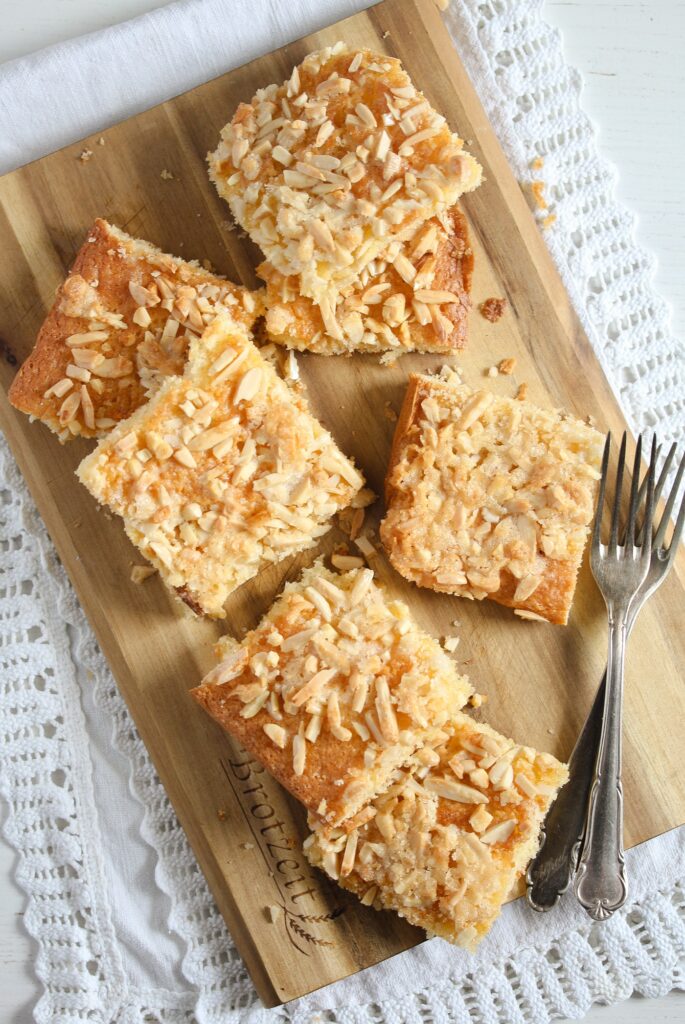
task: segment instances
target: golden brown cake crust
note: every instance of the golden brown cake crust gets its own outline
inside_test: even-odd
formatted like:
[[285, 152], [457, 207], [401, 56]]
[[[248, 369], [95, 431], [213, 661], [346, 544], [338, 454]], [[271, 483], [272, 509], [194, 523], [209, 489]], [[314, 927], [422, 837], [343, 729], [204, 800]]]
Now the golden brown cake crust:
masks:
[[[567, 557], [548, 555], [541, 547], [541, 527], [537, 526], [537, 554], [527, 571], [535, 585], [531, 593], [521, 596], [521, 576], [509, 571], [505, 559], [500, 558], [499, 583], [483, 592], [470, 576], [454, 583], [445, 577], [453, 570], [455, 558], [434, 547], [431, 552], [432, 566], [417, 564], [416, 547], [427, 543], [416, 538], [416, 520], [407, 528], [406, 521], [410, 515], [425, 524], [428, 516], [421, 509], [415, 486], [403, 488], [402, 480], [412, 462], [425, 456], [423, 431], [425, 426], [424, 401], [450, 402], [451, 386], [443, 380], [412, 373], [395, 431], [386, 478], [386, 503], [388, 512], [381, 526], [381, 538], [395, 568], [404, 576], [422, 586], [445, 593], [470, 594], [479, 598], [485, 596], [499, 603], [558, 624], [567, 623], [582, 555], [582, 544], [577, 544]], [[494, 399], [493, 409], [506, 405], [516, 413], [518, 406], [533, 424], [537, 416], [545, 419], [545, 431], [554, 430], [554, 416], [560, 431], [569, 423], [577, 428], [579, 444], [577, 459], [578, 480], [566, 474], [558, 499], [574, 503], [568, 524], [586, 537], [593, 507], [592, 500], [597, 478], [602, 439], [598, 432], [577, 421], [566, 420], [525, 403]], [[548, 480], [532, 487], [536, 497], [542, 496], [543, 505], [556, 486], [553, 465]], [[487, 392], [474, 393], [458, 384], [459, 402], [478, 401], [478, 396], [483, 395], [484, 412], [491, 400]], [[446, 543], [452, 544], [456, 528], [446, 524], [444, 534]], [[466, 481], [459, 475], [453, 487], [466, 488]], [[478, 568], [480, 578], [488, 572], [488, 565]], [[440, 454], [429, 458], [439, 460]]]
[[[314, 301], [300, 294], [298, 277], [286, 278], [267, 261], [256, 270], [266, 283], [266, 329], [270, 339], [291, 348], [327, 354], [347, 354], [357, 351], [398, 351], [447, 352], [464, 349], [467, 337], [467, 321], [473, 264], [466, 219], [456, 204], [444, 214], [428, 221], [410, 241], [398, 245], [400, 254], [408, 261], [410, 280], [405, 280], [388, 257], [375, 260], [374, 273], [363, 272], [360, 280], [340, 297], [334, 314], [336, 337], [328, 332], [321, 310]], [[415, 292], [426, 294], [429, 290], [443, 294], [446, 300], [428, 304], [415, 300]]]
[[[203, 331], [208, 313], [229, 310], [237, 322], [249, 329], [262, 311], [261, 298], [205, 270], [197, 264], [171, 257], [145, 241], [134, 239], [102, 219], [96, 219], [39, 332], [34, 349], [17, 373], [9, 392], [9, 400], [18, 409], [45, 422], [64, 441], [74, 436], [99, 437], [137, 409], [147, 398], [160, 377], [183, 372], [189, 341]], [[94, 337], [86, 344], [69, 345], [67, 340], [93, 331]], [[79, 372], [76, 378], [69, 377], [75, 367]]]
[[391, 773], [408, 760], [421, 745], [446, 738], [443, 727], [468, 698], [472, 688], [437, 642], [418, 628], [401, 602], [387, 600], [368, 569], [358, 569], [339, 576], [317, 563], [295, 583], [290, 584], [256, 629], [239, 644], [229, 638], [217, 645], [218, 665], [191, 694], [220, 725], [239, 740], [312, 813], [333, 824], [353, 816], [388, 783]]

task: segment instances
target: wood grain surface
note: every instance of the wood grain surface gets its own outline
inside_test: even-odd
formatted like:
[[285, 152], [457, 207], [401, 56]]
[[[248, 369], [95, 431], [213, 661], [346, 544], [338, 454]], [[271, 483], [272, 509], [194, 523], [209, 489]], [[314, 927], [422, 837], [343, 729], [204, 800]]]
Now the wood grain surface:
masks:
[[[526, 380], [531, 399], [593, 416], [601, 429], [623, 430], [622, 416], [552, 264], [550, 256], [431, 0], [389, 0], [368, 11], [289, 46], [110, 129], [87, 163], [77, 160], [83, 145], [69, 147], [0, 179], [0, 278], [3, 282], [0, 420], [150, 754], [264, 1002], [273, 1006], [371, 965], [421, 940], [422, 934], [394, 917], [361, 908], [307, 867], [298, 846], [305, 831], [302, 812], [260, 768], [229, 741], [186, 695], [210, 662], [210, 645], [224, 627], [196, 619], [154, 579], [139, 587], [129, 582], [130, 564], [141, 562], [116, 519], [105, 516], [72, 474], [89, 445], [80, 441], [62, 447], [48, 431], [12, 410], [4, 396], [18, 364], [31, 350], [37, 329], [94, 216], [100, 215], [178, 255], [209, 259], [218, 271], [251, 284], [258, 252], [231, 227], [229, 211], [207, 180], [204, 158], [239, 101], [249, 99], [257, 88], [285, 76], [310, 49], [336, 41], [367, 45], [400, 57], [416, 82], [466, 139], [485, 169], [486, 183], [465, 201], [475, 252], [474, 305], [490, 296], [506, 296], [510, 310], [497, 325], [472, 312], [470, 348], [459, 360], [467, 380], [477, 384], [488, 367], [509, 355], [517, 358], [516, 374], [487, 382], [506, 395]], [[483, 717], [507, 734], [563, 757], [568, 756], [604, 666], [606, 629], [604, 607], [586, 566], [582, 574], [569, 627], [520, 622], [506, 609], [423, 592], [400, 579], [379, 555], [374, 566], [393, 592], [409, 602], [419, 622], [438, 636], [458, 630], [462, 639], [455, 657], [489, 699]], [[646, 608], [635, 630], [628, 657], [625, 758], [626, 838], [630, 846], [685, 822], [685, 751], [680, 736], [685, 690], [679, 678], [685, 647], [682, 629], [684, 568], [682, 556], [677, 570]], [[408, 356], [385, 368], [374, 357], [303, 357], [300, 362], [313, 410], [360, 465], [380, 495], [394, 424], [384, 414], [385, 403], [398, 410], [408, 372], [440, 366], [439, 357]], [[304, 558], [266, 571], [230, 598], [226, 627], [237, 636], [255, 623], [286, 577], [296, 574]], [[326, 551], [341, 537], [334, 529], [320, 545]], [[267, 907], [282, 908], [273, 923]], [[383, 514], [380, 500], [369, 519]]]

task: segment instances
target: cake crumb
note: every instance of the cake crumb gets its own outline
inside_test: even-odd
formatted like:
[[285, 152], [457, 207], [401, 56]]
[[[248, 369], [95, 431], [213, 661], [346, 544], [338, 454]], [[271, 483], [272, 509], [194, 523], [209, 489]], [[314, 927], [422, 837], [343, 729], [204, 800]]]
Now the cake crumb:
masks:
[[531, 191], [536, 206], [538, 210], [544, 210], [548, 209], [548, 205], [544, 197], [545, 182], [541, 180], [536, 180], [531, 183]]
[[134, 565], [131, 571], [130, 577], [132, 581], [137, 584], [142, 584], [147, 579], [156, 573], [157, 570], [151, 565]]
[[245, 842], [241, 844], [241, 849], [247, 850], [251, 850], [255, 848], [253, 843], [249, 842]]
[[489, 701], [487, 695], [477, 693], [473, 693], [469, 699], [468, 703], [470, 707], [474, 708], [478, 708]]
[[499, 373], [506, 375], [511, 375], [515, 369], [516, 363], [516, 357], [507, 357], [509, 358], [502, 359], [498, 365]]
[[226, 811], [222, 808], [221, 808], [217, 810], [217, 816], [220, 821], [225, 821], [227, 816]]
[[392, 407], [389, 401], [384, 404], [384, 415], [386, 419], [392, 422], [396, 422], [398, 418], [398, 415]]
[[494, 323], [500, 320], [506, 309], [508, 301], [504, 298], [491, 297], [482, 302], [479, 307], [480, 312], [483, 317], [490, 322]]
[[499, 372], [498, 367], [493, 365], [489, 367], [486, 371], [486, 376], [490, 378], [494, 378], [498, 376]]
[[172, 172], [165, 168], [163, 168], [159, 176], [164, 180], [174, 180], [175, 178]]
[[106, 141], [103, 135], [98, 139], [98, 145], [103, 146], [104, 146]]
[[443, 648], [447, 651], [451, 653], [455, 651], [459, 643], [459, 638], [454, 636], [445, 636], [443, 639]]
[[91, 159], [93, 155], [93, 151], [89, 149], [83, 149], [77, 158], [83, 163], [87, 162]]
[[528, 391], [528, 383], [524, 382], [519, 385], [515, 398], [522, 401], [526, 399]]

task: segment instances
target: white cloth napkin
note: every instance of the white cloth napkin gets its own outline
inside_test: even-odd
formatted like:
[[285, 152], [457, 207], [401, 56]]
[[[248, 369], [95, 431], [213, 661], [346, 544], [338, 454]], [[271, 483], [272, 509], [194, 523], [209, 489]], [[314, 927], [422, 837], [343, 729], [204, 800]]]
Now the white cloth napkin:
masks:
[[[581, 1016], [595, 999], [612, 1002], [638, 990], [654, 996], [684, 983], [678, 961], [685, 947], [682, 889], [685, 872], [685, 831], [675, 831], [630, 853], [631, 906], [602, 928], [593, 927], [571, 902], [544, 918], [532, 914], [522, 902], [509, 907], [474, 959], [438, 939], [275, 1012], [261, 1010], [244, 970], [33, 507], [5, 446], [1, 448], [6, 488], [0, 514], [0, 649], [14, 649], [0, 677], [1, 783], [10, 808], [5, 834], [21, 855], [18, 879], [28, 894], [25, 923], [39, 944], [37, 972], [45, 988], [35, 1012], [37, 1021], [115, 1021], [127, 1024], [146, 1020], [220, 1022], [263, 1016], [360, 1024], [375, 1022], [546, 1022], [553, 1016]], [[612, 173], [598, 157], [591, 127], [578, 107], [579, 77], [565, 66], [558, 36], [542, 21], [540, 0], [463, 0], [447, 13], [448, 25], [518, 178], [526, 179], [531, 158], [542, 155], [555, 223], [546, 238], [583, 322], [635, 429], [657, 425], [666, 440], [684, 432], [685, 371], [669, 332], [666, 308], [650, 289], [650, 260], [632, 241], [632, 219], [614, 200]], [[5, 171], [91, 133], [369, 5], [363, 0], [182, 0], [131, 22], [48, 49], [0, 67], [0, 170]], [[601, 261], [607, 283], [599, 293], [590, 280]], [[638, 313], [639, 333], [623, 318], [626, 312]]]

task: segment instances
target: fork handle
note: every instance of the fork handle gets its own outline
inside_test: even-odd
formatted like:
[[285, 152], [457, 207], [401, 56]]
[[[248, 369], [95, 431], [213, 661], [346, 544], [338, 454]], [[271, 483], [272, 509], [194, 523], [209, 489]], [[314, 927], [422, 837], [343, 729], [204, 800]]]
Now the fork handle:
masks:
[[609, 642], [606, 690], [601, 734], [588, 808], [585, 836], [574, 887], [579, 902], [594, 920], [604, 921], [626, 902], [628, 890], [623, 842], [623, 792], [621, 776], [623, 680], [627, 625], [625, 613], [616, 615], [610, 610], [609, 623]]
[[528, 902], [534, 910], [544, 912], [552, 910], [571, 882], [583, 837], [590, 792], [593, 780], [595, 759], [601, 734], [606, 685], [606, 671], [569, 761], [569, 780], [560, 791], [547, 816], [542, 831], [542, 843], [526, 874]]

